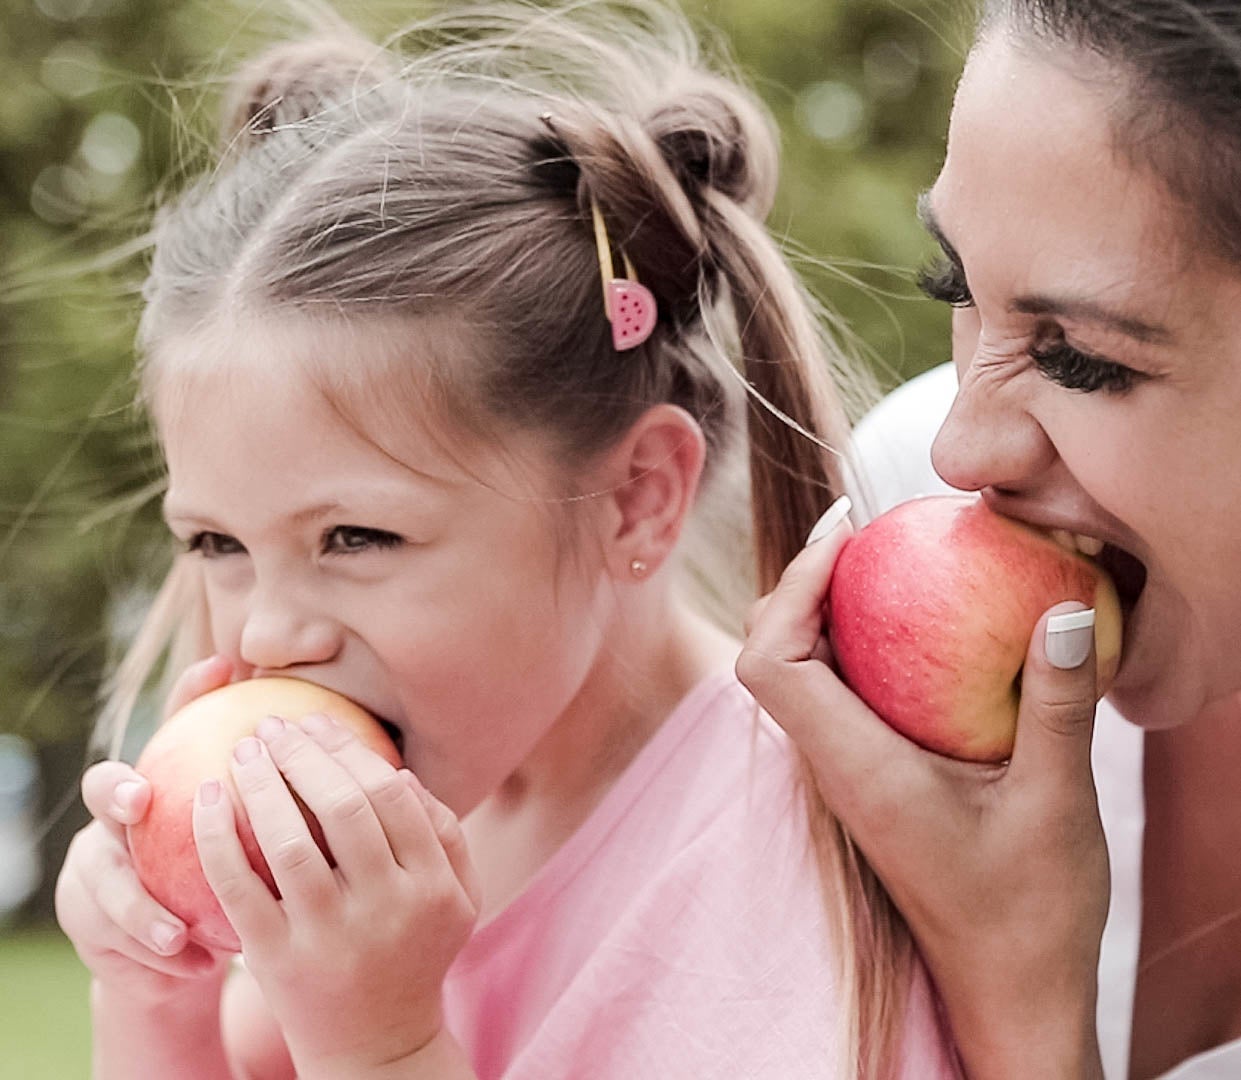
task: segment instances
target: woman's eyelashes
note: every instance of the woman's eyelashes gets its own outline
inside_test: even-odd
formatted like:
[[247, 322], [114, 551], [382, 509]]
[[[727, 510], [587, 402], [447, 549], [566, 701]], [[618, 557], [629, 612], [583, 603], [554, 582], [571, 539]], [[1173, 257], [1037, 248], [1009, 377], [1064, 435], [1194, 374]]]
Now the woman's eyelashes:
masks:
[[[386, 530], [360, 526], [343, 525], [330, 527], [321, 534], [320, 553], [326, 555], [350, 555], [373, 551], [391, 550], [400, 546], [405, 542], [403, 537]], [[211, 559], [246, 553], [244, 545], [234, 537], [219, 532], [204, 530], [194, 534], [185, 541], [186, 551]]]
[[[1119, 394], [1129, 391], [1141, 377], [1141, 373], [1113, 361], [1081, 351], [1060, 338], [1031, 347], [1027, 353], [1038, 369], [1045, 377], [1067, 389], [1086, 393], [1098, 391]], [[974, 303], [962, 266], [942, 255], [918, 274], [918, 287], [930, 299], [960, 308], [972, 307]]]
[[946, 257], [941, 256], [919, 271], [917, 278], [918, 288], [932, 300], [949, 304], [954, 307], [970, 307], [974, 302], [966, 280], [963, 268]]
[[1037, 346], [1029, 350], [1030, 357], [1043, 375], [1067, 389], [1087, 393], [1097, 391], [1115, 394], [1122, 394], [1132, 389], [1140, 374], [1132, 369], [1103, 358], [1087, 354], [1060, 340]]

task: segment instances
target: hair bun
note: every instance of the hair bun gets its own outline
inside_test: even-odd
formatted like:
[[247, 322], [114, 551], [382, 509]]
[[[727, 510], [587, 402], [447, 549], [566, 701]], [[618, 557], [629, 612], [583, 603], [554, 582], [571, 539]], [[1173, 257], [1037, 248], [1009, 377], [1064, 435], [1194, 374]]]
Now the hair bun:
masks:
[[721, 80], [709, 77], [666, 98], [648, 117], [644, 125], [666, 161], [687, 189], [704, 186], [723, 193], [761, 220], [766, 217], [774, 201], [778, 177], [778, 150], [773, 127], [755, 103], [746, 95]]
[[223, 102], [221, 129], [226, 144], [251, 142], [281, 127], [316, 116], [327, 104], [349, 98], [377, 86], [394, 75], [392, 59], [381, 47], [352, 32], [343, 36], [321, 37], [279, 44], [261, 53], [240, 67]]

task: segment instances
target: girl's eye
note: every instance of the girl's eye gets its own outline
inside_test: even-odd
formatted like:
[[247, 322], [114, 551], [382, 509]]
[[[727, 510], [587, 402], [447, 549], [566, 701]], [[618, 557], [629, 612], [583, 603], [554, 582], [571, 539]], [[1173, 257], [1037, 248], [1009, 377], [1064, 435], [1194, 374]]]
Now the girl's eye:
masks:
[[941, 256], [919, 272], [917, 282], [919, 289], [932, 300], [949, 304], [954, 307], [969, 307], [973, 305], [973, 298], [965, 278], [963, 268], [949, 259]]
[[203, 531], [194, 534], [186, 542], [185, 547], [188, 552], [200, 554], [204, 558], [216, 558], [232, 555], [246, 553], [243, 545], [233, 537], [216, 532]]
[[1132, 389], [1142, 374], [1117, 363], [1084, 353], [1060, 340], [1030, 349], [1029, 355], [1044, 376], [1070, 390], [1088, 393], [1101, 390], [1107, 393], [1122, 394]]
[[328, 554], [353, 554], [371, 550], [389, 550], [397, 547], [404, 542], [401, 536], [383, 530], [357, 526], [336, 526], [325, 533], [323, 540], [323, 550]]

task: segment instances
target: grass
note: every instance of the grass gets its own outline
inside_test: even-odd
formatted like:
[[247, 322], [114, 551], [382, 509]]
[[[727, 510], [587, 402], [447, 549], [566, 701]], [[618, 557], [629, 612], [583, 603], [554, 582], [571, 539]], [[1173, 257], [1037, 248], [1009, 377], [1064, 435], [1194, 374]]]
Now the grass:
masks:
[[86, 1080], [90, 1073], [88, 975], [68, 942], [56, 927], [35, 926], [0, 929], [0, 1080]]

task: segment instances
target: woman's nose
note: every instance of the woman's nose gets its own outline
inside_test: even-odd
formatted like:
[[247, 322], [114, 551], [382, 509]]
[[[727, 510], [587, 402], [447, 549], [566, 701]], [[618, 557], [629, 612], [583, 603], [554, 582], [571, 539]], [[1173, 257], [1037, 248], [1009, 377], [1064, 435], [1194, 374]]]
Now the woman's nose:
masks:
[[970, 491], [991, 487], [1018, 490], [1027, 486], [1052, 466], [1056, 458], [1055, 448], [1044, 429], [1026, 407], [1023, 391], [1011, 381], [994, 380], [980, 366], [972, 364], [962, 372], [958, 394], [932, 446], [932, 464], [942, 479], [951, 486]]
[[258, 669], [280, 669], [301, 665], [326, 663], [335, 657], [341, 645], [341, 631], [338, 622], [329, 615], [286, 595], [256, 592], [252, 597], [240, 638], [240, 656], [243, 662]]

